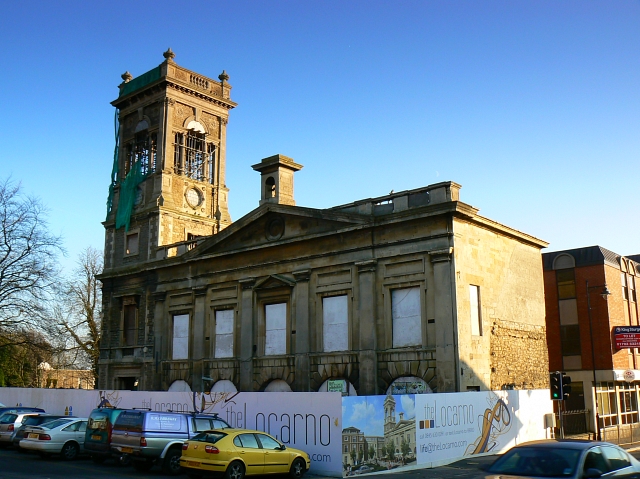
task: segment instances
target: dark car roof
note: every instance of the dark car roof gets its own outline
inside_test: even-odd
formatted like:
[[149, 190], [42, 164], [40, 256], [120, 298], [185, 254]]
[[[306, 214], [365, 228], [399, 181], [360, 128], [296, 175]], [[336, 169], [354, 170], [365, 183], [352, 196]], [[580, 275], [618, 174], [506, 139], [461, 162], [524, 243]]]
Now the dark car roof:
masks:
[[581, 450], [588, 449], [595, 446], [611, 446], [612, 444], [607, 442], [586, 440], [559, 439], [557, 440], [550, 439], [546, 440], [532, 441], [520, 444], [514, 447], [515, 448], [535, 447], [539, 449], [576, 449]]

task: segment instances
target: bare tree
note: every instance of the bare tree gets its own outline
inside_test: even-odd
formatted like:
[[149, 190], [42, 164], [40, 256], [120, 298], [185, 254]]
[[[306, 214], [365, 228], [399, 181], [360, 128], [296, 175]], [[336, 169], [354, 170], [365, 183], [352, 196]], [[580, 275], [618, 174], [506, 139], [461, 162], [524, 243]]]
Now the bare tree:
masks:
[[58, 337], [67, 343], [65, 349], [65, 354], [60, 356], [68, 361], [67, 367], [81, 365], [84, 361], [93, 371], [97, 382], [98, 363], [101, 334], [101, 289], [96, 276], [102, 272], [102, 254], [89, 246], [79, 254], [76, 268], [70, 280], [63, 284], [63, 289], [60, 293], [59, 300], [53, 309], [52, 314], [58, 329]]
[[4, 333], [33, 329], [41, 324], [48, 297], [56, 284], [59, 271], [56, 260], [59, 254], [64, 253], [61, 238], [50, 233], [46, 219], [46, 209], [38, 199], [24, 194], [20, 185], [15, 183], [9, 178], [0, 182], [0, 328]]

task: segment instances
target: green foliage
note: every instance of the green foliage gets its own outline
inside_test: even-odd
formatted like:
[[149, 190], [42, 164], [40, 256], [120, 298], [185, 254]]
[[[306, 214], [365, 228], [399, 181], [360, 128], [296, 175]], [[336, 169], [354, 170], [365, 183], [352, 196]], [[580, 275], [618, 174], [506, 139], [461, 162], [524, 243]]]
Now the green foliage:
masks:
[[411, 450], [410, 445], [403, 437], [401, 444], [400, 451], [404, 459], [405, 457], [411, 453]]

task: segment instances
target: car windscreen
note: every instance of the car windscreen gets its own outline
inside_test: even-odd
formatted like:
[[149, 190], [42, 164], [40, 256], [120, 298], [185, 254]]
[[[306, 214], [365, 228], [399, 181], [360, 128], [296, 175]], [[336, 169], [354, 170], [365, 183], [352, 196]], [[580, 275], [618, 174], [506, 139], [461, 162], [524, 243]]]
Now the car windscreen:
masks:
[[43, 416], [26, 416], [23, 418], [22, 425], [23, 425], [27, 426], [32, 425], [42, 424], [40, 423], [45, 422], [48, 420], [53, 420], [53, 418], [43, 420]]
[[140, 412], [132, 411], [123, 411], [116, 420], [114, 425], [114, 429], [119, 430], [138, 432], [142, 431], [143, 422], [144, 418], [144, 414]]
[[4, 414], [0, 419], [0, 424], [5, 424], [14, 423], [16, 420], [18, 416], [17, 414]]
[[227, 435], [227, 434], [220, 432], [206, 431], [208, 432], [203, 432], [198, 434], [191, 439], [191, 441], [205, 442], [214, 444]]
[[46, 422], [41, 424], [40, 427], [47, 429], [53, 429], [58, 427], [71, 421], [71, 418], [67, 419], [60, 418], [52, 421]]
[[488, 472], [495, 474], [499, 474], [522, 475], [536, 477], [572, 477], [576, 468], [581, 453], [580, 449], [558, 448], [553, 449], [534, 447], [518, 447], [507, 452], [488, 468]]

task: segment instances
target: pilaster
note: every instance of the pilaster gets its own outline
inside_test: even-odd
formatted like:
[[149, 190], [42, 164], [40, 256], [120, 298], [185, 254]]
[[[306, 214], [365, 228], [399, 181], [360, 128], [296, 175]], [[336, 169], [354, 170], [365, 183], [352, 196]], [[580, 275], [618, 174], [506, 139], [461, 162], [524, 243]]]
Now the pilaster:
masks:
[[309, 343], [309, 288], [310, 270], [293, 271], [296, 284], [293, 290], [295, 306], [295, 322], [292, 326], [295, 332], [295, 386], [294, 390], [301, 392], [310, 391], [310, 384]]
[[357, 339], [352, 346], [358, 351], [359, 375], [359, 382], [358, 395], [377, 395], [377, 378], [376, 329], [376, 309], [375, 305], [376, 291], [376, 260], [369, 260], [357, 263], [358, 279], [357, 319], [354, 325], [353, 337]]
[[253, 299], [253, 287], [255, 283], [255, 278], [244, 278], [239, 281], [241, 288], [240, 335], [240, 352], [239, 356], [240, 362], [240, 384], [239, 390], [247, 392], [253, 390], [253, 348], [255, 339], [254, 328]]
[[435, 335], [437, 374], [437, 391], [441, 393], [446, 392], [457, 392], [459, 384], [457, 350], [457, 321], [454, 304], [454, 293], [455, 289], [454, 276], [452, 272], [453, 248], [430, 251], [429, 254], [433, 265], [435, 301], [434, 309], [435, 313]]

